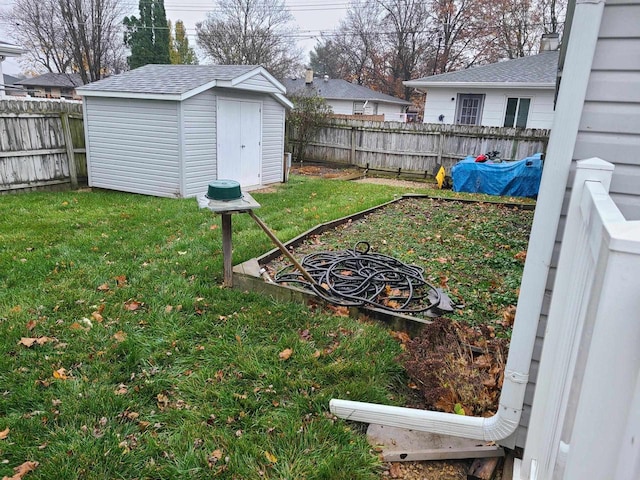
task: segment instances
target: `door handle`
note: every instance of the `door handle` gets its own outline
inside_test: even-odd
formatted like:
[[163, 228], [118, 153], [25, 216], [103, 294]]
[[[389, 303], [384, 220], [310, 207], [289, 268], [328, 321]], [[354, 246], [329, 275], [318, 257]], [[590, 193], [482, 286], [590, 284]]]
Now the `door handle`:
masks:
[[245, 148], [245, 145], [241, 145], [242, 148]]

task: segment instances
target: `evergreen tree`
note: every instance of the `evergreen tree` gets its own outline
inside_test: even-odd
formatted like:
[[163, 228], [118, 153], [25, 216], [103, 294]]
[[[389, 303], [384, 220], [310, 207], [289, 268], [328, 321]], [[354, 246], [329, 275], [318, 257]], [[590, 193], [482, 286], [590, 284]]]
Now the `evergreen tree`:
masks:
[[124, 22], [125, 29], [124, 42], [131, 49], [131, 54], [127, 60], [129, 67], [133, 69], [148, 64], [170, 64], [169, 47], [169, 29], [164, 6], [164, 0], [140, 0], [139, 5], [140, 17], [125, 17]]
[[[168, 22], [169, 28], [169, 34], [170, 64], [177, 64], [198, 65], [198, 60], [193, 48], [189, 46], [189, 41], [187, 37], [183, 21], [177, 20], [173, 30], [171, 26], [171, 21]], [[175, 30], [175, 37], [173, 32]]]

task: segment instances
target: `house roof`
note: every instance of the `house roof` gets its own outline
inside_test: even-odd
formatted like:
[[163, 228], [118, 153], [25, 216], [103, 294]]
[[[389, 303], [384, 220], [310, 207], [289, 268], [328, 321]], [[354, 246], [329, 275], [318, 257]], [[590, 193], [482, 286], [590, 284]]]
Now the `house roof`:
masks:
[[[262, 67], [254, 65], [162, 65], [150, 64], [127, 72], [100, 80], [86, 85], [76, 90], [79, 94], [88, 97], [93, 96], [174, 100], [180, 101], [214, 87], [223, 87], [257, 91], [272, 94], [282, 103], [292, 108], [291, 103], [284, 97], [285, 87]], [[266, 79], [269, 85], [258, 86], [241, 83], [259, 75]]]
[[10, 57], [19, 56], [26, 51], [22, 47], [0, 40], [0, 56]]
[[39, 76], [25, 79], [16, 82], [17, 85], [44, 87], [51, 87], [74, 88], [84, 84], [80, 75], [75, 73], [55, 73], [49, 72]]
[[533, 55], [453, 72], [430, 76], [403, 82], [406, 86], [420, 88], [462, 86], [496, 87], [533, 88], [555, 88], [559, 55], [559, 51], [555, 50]]
[[403, 105], [411, 105], [411, 102], [395, 97], [375, 91], [363, 86], [354, 84], [341, 79], [321, 79], [315, 78], [311, 84], [306, 84], [304, 78], [299, 79], [285, 79], [283, 82], [289, 94], [316, 95], [328, 100], [372, 101]]

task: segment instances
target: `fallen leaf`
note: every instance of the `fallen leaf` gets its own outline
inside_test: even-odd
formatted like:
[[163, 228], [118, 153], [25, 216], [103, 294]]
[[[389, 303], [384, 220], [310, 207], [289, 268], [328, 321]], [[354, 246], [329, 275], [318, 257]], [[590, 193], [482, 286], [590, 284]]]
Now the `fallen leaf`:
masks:
[[129, 311], [135, 311], [139, 309], [142, 305], [142, 303], [134, 300], [128, 301], [130, 302], [125, 303], [125, 309]]
[[20, 341], [17, 343], [23, 345], [29, 348], [36, 344], [41, 346], [48, 342], [53, 341], [53, 338], [48, 337], [44, 336], [46, 337], [22, 337]]
[[19, 466], [14, 468], [14, 475], [10, 477], [3, 477], [3, 480], [22, 480], [25, 475], [30, 472], [34, 470], [39, 466], [39, 462], [33, 461], [27, 461]]
[[269, 451], [265, 451], [265, 456], [267, 460], [271, 463], [277, 463], [278, 460], [277, 457], [270, 452]]
[[108, 284], [106, 283], [104, 283], [97, 287], [98, 292], [99, 291], [105, 292], [110, 290], [110, 288]]
[[66, 380], [69, 378], [68, 372], [65, 368], [61, 368], [53, 372], [53, 377], [57, 379]]
[[115, 276], [114, 278], [116, 281], [118, 287], [121, 287], [125, 285], [127, 281], [126, 277], [125, 275]]
[[35, 320], [30, 320], [26, 325], [27, 330], [31, 331], [36, 327], [37, 323]]
[[117, 395], [124, 395], [128, 393], [128, 389], [127, 385], [121, 383], [114, 392], [116, 396]]
[[5, 430], [1, 431], [0, 432], [0, 440], [6, 439], [10, 431], [11, 430], [7, 427]]
[[399, 341], [403, 344], [405, 344], [411, 341], [411, 339], [409, 335], [405, 332], [399, 331], [391, 331], [390, 334], [391, 336]]
[[127, 336], [128, 335], [124, 332], [120, 330], [113, 335], [113, 337], [116, 341], [120, 343], [126, 340]]
[[103, 322], [103, 317], [99, 311], [96, 311], [92, 312], [92, 317], [96, 322], [101, 323]]
[[287, 348], [279, 353], [279, 358], [282, 360], [288, 360], [291, 356], [293, 352], [293, 350], [289, 348]]

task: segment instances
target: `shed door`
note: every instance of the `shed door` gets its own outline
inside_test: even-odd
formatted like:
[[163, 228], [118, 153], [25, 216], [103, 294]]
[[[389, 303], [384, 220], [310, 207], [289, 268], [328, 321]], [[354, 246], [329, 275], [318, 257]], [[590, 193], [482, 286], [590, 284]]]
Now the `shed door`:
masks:
[[217, 103], [217, 144], [218, 148], [217, 163], [217, 179], [230, 179], [238, 181], [242, 186], [259, 185], [261, 180], [261, 103], [257, 102], [231, 99], [219, 99]]

